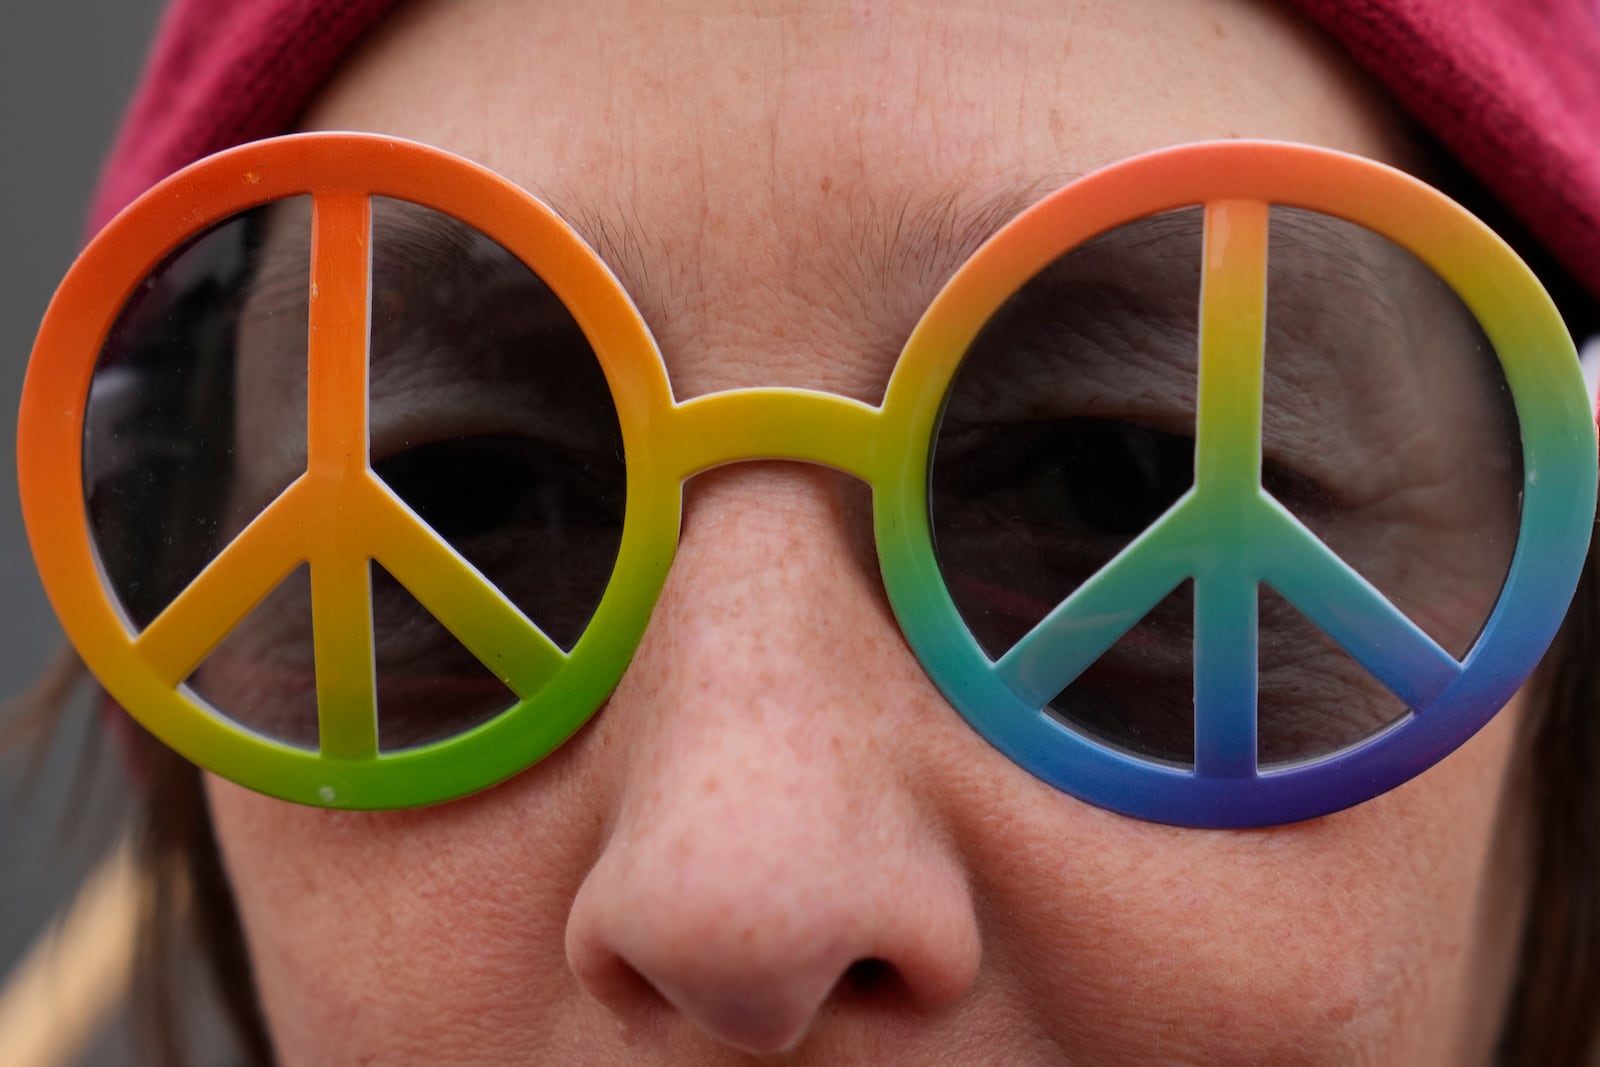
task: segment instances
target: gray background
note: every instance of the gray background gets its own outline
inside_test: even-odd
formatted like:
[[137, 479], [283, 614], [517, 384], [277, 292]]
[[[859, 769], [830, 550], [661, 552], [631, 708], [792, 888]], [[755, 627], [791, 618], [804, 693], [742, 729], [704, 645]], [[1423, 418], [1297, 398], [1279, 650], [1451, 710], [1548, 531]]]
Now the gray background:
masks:
[[[35, 330], [51, 294], [80, 244], [86, 207], [100, 161], [138, 73], [160, 6], [158, 0], [38, 0], [9, 5], [0, 35], [0, 146], [5, 194], [0, 203], [0, 434], [0, 630], [0, 698], [24, 688], [63, 642], [29, 560], [17, 503], [12, 444], [22, 377]], [[80, 876], [116, 832], [126, 792], [114, 750], [96, 752], [93, 705], [79, 699], [43, 751], [28, 745], [0, 753], [0, 977], [8, 973], [41, 928], [70, 898]], [[84, 1062], [102, 1065], [126, 1063], [120, 1023], [92, 1051]]]

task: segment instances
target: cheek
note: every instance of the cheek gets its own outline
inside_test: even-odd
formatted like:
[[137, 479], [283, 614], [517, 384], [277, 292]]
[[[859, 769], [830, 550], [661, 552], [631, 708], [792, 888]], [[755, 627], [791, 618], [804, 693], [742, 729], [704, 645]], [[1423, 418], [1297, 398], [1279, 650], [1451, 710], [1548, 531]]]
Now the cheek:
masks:
[[[1458, 1063], [1490, 1045], [1504, 996], [1521, 915], [1518, 805], [1503, 796], [1518, 714], [1514, 706], [1451, 758], [1408, 785], [1353, 810], [1310, 823], [1251, 833], [1199, 832], [1140, 823], [1079, 804], [1034, 781], [963, 730], [925, 739], [930, 773], [920, 803], [948, 827], [948, 846], [968, 872], [983, 942], [980, 978], [953, 1018], [947, 1041], [993, 1040], [995, 1049], [1036, 1040], [1040, 1062], [1145, 1063], [1156, 1048], [1171, 1062], [1237, 1062], [1242, 1048], [1256, 1064]], [[336, 814], [280, 804], [211, 778], [207, 789], [281, 1062], [459, 1062], [465, 1041], [483, 1062], [561, 1062], [577, 1041], [598, 1056], [619, 1034], [572, 979], [563, 945], [572, 902], [605, 846], [620, 770], [601, 722], [531, 772], [475, 798], [415, 813]], [[626, 1048], [612, 1048], [612, 1062], [631, 1062]]]
[[535, 772], [463, 801], [415, 812], [335, 813], [283, 804], [208, 775], [207, 790], [230, 881], [234, 888], [266, 1014], [283, 1064], [349, 1062], [444, 1062], [461, 1053], [464, 1025], [486, 1062], [522, 1062], [550, 1029], [539, 1024], [554, 1003], [573, 992], [562, 946], [570, 903], [597, 847], [600, 825], [571, 806], [559, 753]]
[[1313, 822], [1255, 832], [1200, 832], [1137, 823], [1049, 796], [1010, 801], [1017, 815], [969, 829], [979, 899], [984, 902], [985, 964], [996, 987], [1013, 989], [1042, 1011], [1041, 1025], [1061, 1047], [1130, 1055], [1158, 1047], [1187, 1062], [1231, 1062], [1246, 1047], [1252, 1063], [1467, 1062], [1491, 1045], [1511, 969], [1522, 904], [1519, 804], [1502, 804], [1518, 714], [1510, 708], [1463, 749], [1416, 780], [1363, 806]]

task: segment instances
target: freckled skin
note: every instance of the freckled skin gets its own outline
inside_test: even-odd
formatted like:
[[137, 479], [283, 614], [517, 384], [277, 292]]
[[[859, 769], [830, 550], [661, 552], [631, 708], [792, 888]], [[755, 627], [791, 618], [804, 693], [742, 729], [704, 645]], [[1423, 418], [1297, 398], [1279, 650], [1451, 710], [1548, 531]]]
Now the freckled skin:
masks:
[[[1026, 775], [971, 732], [932, 687], [900, 638], [863, 539], [864, 493], [848, 478], [794, 465], [751, 463], [713, 471], [689, 484], [681, 550], [639, 652], [605, 710], [544, 764], [471, 799], [421, 811], [355, 815], [291, 807], [210, 779], [207, 788], [278, 1052], [285, 1065], [372, 1064], [1467, 1064], [1487, 1062], [1522, 915], [1525, 823], [1513, 766], [1517, 705], [1436, 769], [1365, 806], [1311, 823], [1240, 834], [1143, 824], [1081, 804]], [[322, 95], [306, 125], [405, 135], [462, 153], [558, 200], [586, 235], [626, 215], [640, 236], [611, 261], [660, 340], [680, 397], [748, 384], [808, 385], [871, 398], [882, 387], [900, 340], [950, 268], [876, 262], [862, 235], [913, 191], [1035, 188], [1151, 147], [1231, 134], [1305, 140], [1405, 163], [1397, 122], [1333, 51], [1283, 13], [1250, 3], [992, 0], [982, 4], [525, 3], [514, 0], [414, 3], [379, 31]]]

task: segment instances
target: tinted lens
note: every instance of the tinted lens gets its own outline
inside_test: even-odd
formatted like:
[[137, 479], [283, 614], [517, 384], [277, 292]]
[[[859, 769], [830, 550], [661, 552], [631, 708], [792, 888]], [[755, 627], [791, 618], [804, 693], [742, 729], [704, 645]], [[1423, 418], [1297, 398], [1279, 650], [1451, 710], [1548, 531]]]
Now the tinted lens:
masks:
[[[934, 449], [929, 496], [937, 559], [959, 612], [986, 653], [997, 659], [1193, 485], [1198, 306], [1202, 215], [1186, 209], [1118, 228], [1065, 254], [1011, 297], [980, 332], [952, 383]], [[1186, 760], [1192, 747], [1192, 598], [1185, 586], [1143, 620], [1049, 706], [1063, 720], [1122, 748], [1163, 759]]]
[[[1508, 572], [1518, 532], [1523, 466], [1516, 414], [1496, 355], [1466, 306], [1427, 266], [1387, 239], [1352, 223], [1300, 209], [1272, 208], [1263, 423], [1265, 488], [1445, 650], [1460, 659], [1470, 649], [1490, 614]], [[1281, 597], [1264, 588], [1260, 614], [1258, 757], [1263, 765], [1314, 757], [1359, 741], [1405, 716], [1406, 708]]]
[[[930, 510], [939, 566], [961, 616], [986, 654], [997, 659], [1193, 487], [1203, 226], [1198, 208], [1124, 225], [1061, 256], [1008, 300], [981, 331], [951, 384], [931, 461]], [[1514, 416], [1495, 356], [1462, 303], [1417, 260], [1379, 236], [1330, 217], [1274, 208], [1270, 238], [1263, 427], [1263, 486], [1449, 652], [1464, 654], [1482, 628], [1504, 580], [1517, 533], [1521, 458]], [[1183, 582], [1048, 705], [1052, 715], [1103, 742], [1146, 758], [1188, 766], [1193, 760], [1193, 582]], [[1273, 589], [1259, 590], [1258, 758], [1264, 765], [1320, 756], [1368, 736], [1406, 713], [1402, 705]]]
[[[309, 198], [300, 198], [235, 216], [198, 237], [167, 258], [136, 291], [114, 325], [97, 363], [85, 414], [84, 475], [91, 530], [106, 578], [136, 630], [150, 623], [304, 468], [305, 405], [240, 392], [244, 357], [279, 361], [282, 379], [305, 376], [309, 297]], [[231, 717], [274, 738], [314, 748], [317, 740], [315, 687], [309, 640], [309, 583], [304, 565], [281, 584], [188, 680], [191, 688]], [[279, 453], [269, 478], [261, 455]], [[271, 411], [270, 437], [261, 418]]]
[[[426, 208], [375, 198], [373, 206], [369, 395], [371, 469], [416, 513], [563, 648], [575, 644], [605, 589], [620, 541], [624, 488], [621, 434], [604, 375], [571, 315], [529, 268], [485, 236]], [[85, 475], [93, 531], [107, 577], [136, 630], [149, 622], [254, 518], [306, 470], [310, 203], [283, 202], [229, 221], [172, 255], [130, 302], [102, 352], [86, 416]], [[510, 707], [517, 697], [376, 562], [371, 583], [380, 749], [397, 749], [452, 736]], [[309, 568], [302, 565], [227, 636], [188, 681], [192, 690], [231, 717], [277, 739], [315, 749], [318, 739]]]
[[304, 374], [309, 268], [306, 242], [300, 241], [298, 259], [277, 253], [269, 269], [265, 240], [269, 219], [296, 220], [303, 231], [309, 220], [309, 201], [299, 200], [237, 216], [194, 239], [163, 262], [135, 292], [117, 320], [100, 355], [85, 411], [84, 478], [90, 524], [105, 576], [136, 629], [152, 620], [289, 479], [246, 496], [238, 480], [236, 375], [238, 346], [249, 300], [272, 293], [275, 329], [292, 340], [283, 357]]
[[[625, 476], [620, 426], [604, 373], [572, 315], [530, 269], [485, 235], [431, 209], [375, 197], [371, 400], [372, 468], [407, 504], [563, 648], [573, 647], [599, 602], [616, 561], [623, 519]], [[393, 580], [374, 582], [378, 654], [380, 747], [399, 747], [448, 736], [509, 705], [513, 697]]]

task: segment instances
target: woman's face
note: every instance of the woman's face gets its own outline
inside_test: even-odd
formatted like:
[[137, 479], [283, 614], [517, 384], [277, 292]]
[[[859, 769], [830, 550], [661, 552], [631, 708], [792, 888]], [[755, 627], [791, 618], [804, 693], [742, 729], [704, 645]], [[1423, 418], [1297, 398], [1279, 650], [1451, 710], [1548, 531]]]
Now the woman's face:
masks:
[[[474, 798], [419, 811], [354, 815], [285, 805], [211, 778], [207, 788], [274, 1037], [283, 1063], [1059, 1063], [1464, 1064], [1488, 1059], [1522, 918], [1525, 816], [1512, 784], [1516, 706], [1435, 769], [1368, 804], [1315, 821], [1256, 832], [1195, 831], [1139, 822], [1088, 806], [1038, 781], [980, 739], [943, 701], [904, 644], [876, 573], [861, 485], [802, 464], [748, 463], [711, 471], [687, 484], [680, 550], [643, 642], [612, 698], [592, 723], [542, 764]], [[557, 4], [455, 0], [413, 3], [381, 29], [312, 107], [306, 125], [393, 133], [456, 151], [549, 198], [607, 259], [655, 332], [680, 398], [753, 384], [819, 388], [875, 402], [910, 327], [952, 270], [1012, 212], [1075, 175], [1148, 148], [1240, 135], [1317, 143], [1406, 164], [1398, 122], [1328, 46], [1285, 13], [1241, 0], [987, 0], [983, 3]]]

